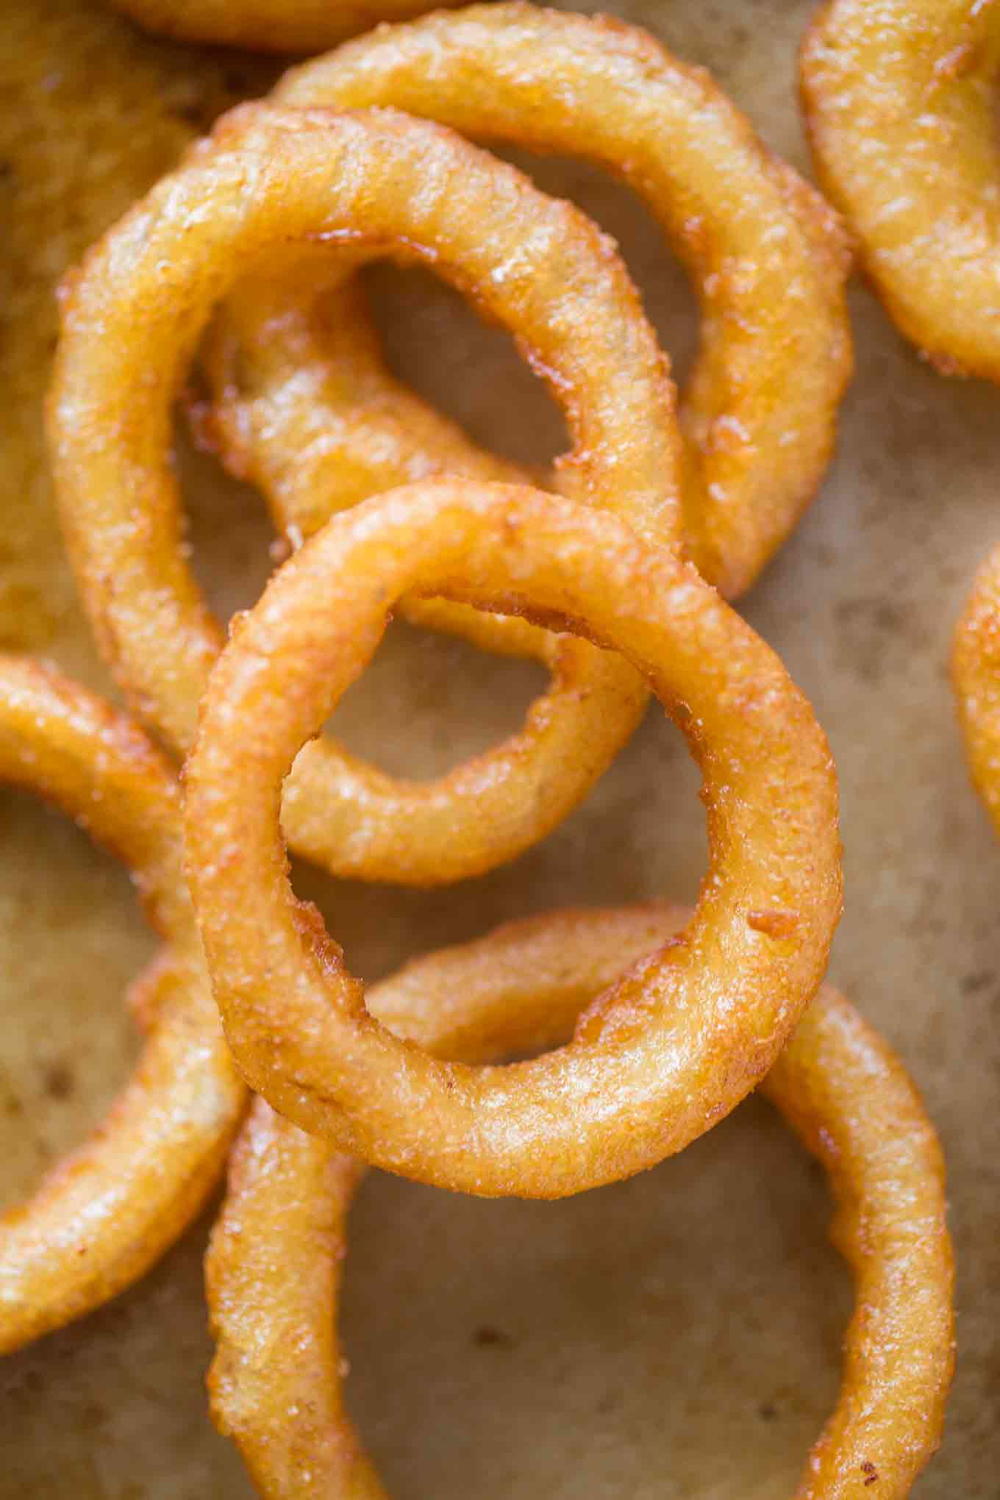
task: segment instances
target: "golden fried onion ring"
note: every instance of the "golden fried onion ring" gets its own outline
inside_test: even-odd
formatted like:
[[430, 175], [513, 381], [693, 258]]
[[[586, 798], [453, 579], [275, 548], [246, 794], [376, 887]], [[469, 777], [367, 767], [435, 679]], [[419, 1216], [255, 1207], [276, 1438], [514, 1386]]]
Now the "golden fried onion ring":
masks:
[[[429, 0], [110, 0], [114, 7], [152, 33], [192, 42], [224, 44], [256, 51], [280, 53], [316, 53], [382, 22], [402, 19], [422, 12]], [[446, 4], [455, 0], [434, 0]]]
[[[323, 238], [346, 272], [363, 258], [401, 247], [430, 261], [490, 314], [516, 330], [529, 357], [553, 386], [574, 435], [574, 490], [650, 521], [668, 541], [679, 535], [678, 471], [680, 447], [666, 367], [628, 277], [607, 241], [578, 211], [544, 196], [520, 174], [436, 125], [387, 111], [347, 115], [246, 106], [229, 115], [179, 171], [166, 178], [104, 238], [69, 284], [49, 414], [56, 485], [72, 561], [101, 648], [136, 712], [182, 753], [192, 743], [199, 701], [223, 638], [192, 576], [181, 545], [179, 496], [168, 459], [171, 404], [209, 311], [247, 264]], [[430, 885], [482, 872], [522, 851], [558, 824], [606, 767], [643, 712], [646, 691], [624, 663], [577, 640], [550, 640], [544, 648], [557, 676], [550, 691], [535, 701], [519, 734], [439, 780], [420, 784], [389, 777], [326, 739], [310, 758], [309, 784], [293, 776], [284, 814], [292, 847], [341, 875]], [[519, 650], [527, 627], [491, 622]]]
[[[515, 3], [478, 6], [379, 31], [286, 75], [274, 96], [284, 105], [346, 109], [388, 104], [477, 136], [593, 159], [624, 179], [645, 198], [692, 276], [702, 307], [702, 346], [680, 410], [685, 433], [685, 511], [689, 549], [700, 570], [729, 597], [746, 590], [789, 532], [819, 484], [833, 445], [836, 410], [852, 364], [844, 291], [846, 253], [839, 223], [818, 194], [761, 146], [749, 124], [704, 71], [679, 64], [649, 34], [608, 18], [566, 14]], [[225, 307], [209, 362], [216, 394], [213, 429], [229, 467], [262, 485], [279, 525], [292, 536], [311, 533], [331, 512], [395, 484], [445, 472], [489, 479], [514, 477], [484, 471], [485, 456], [386, 371], [355, 284], [324, 297], [322, 275], [311, 285], [298, 269], [242, 284]], [[657, 532], [657, 520], [631, 508], [634, 525]]]
[[858, 238], [862, 263], [897, 326], [940, 371], [1000, 380], [1000, 159], [996, 131], [996, 76], [1000, 55], [1000, 7], [991, 0], [834, 0], [821, 8], [806, 37], [801, 55], [801, 82], [807, 126], [821, 183]]
[[[294, 550], [335, 512], [398, 485], [444, 474], [509, 483], [533, 483], [533, 475], [476, 445], [458, 426], [388, 374], [360, 289], [353, 278], [331, 290], [329, 253], [294, 257], [295, 298], [289, 306], [289, 271], [273, 268], [244, 281], [212, 322], [201, 359], [216, 397], [190, 405], [198, 440], [217, 454], [232, 475], [258, 485], [268, 499], [273, 519]], [[441, 599], [406, 598], [397, 612], [412, 625], [449, 632], [497, 654], [536, 658], [551, 669], [571, 695], [576, 660], [592, 671], [593, 649], [509, 617], [501, 617]], [[590, 726], [584, 725], [578, 739], [586, 743]]]
[[[855, 1311], [847, 1331], [843, 1383], [838, 1402], [804, 1469], [797, 1500], [838, 1500], [871, 1492], [887, 1500], [901, 1500], [938, 1443], [953, 1362], [952, 1255], [945, 1220], [943, 1165], [935, 1133], [901, 1061], [840, 995], [824, 985], [761, 1087], [828, 1172], [838, 1207], [833, 1235], [855, 1276]], [[219, 1430], [235, 1440], [265, 1500], [384, 1500], [384, 1494], [344, 1408], [336, 1323], [349, 1203], [363, 1168], [293, 1125], [257, 1099], [231, 1160], [229, 1189], [206, 1260], [208, 1295], [217, 1348], [209, 1380], [213, 1415]], [[690, 914], [663, 904], [620, 910], [559, 912], [503, 926], [481, 940], [418, 959], [369, 992], [370, 1007], [381, 1023], [440, 1057], [484, 1063], [570, 1038], [579, 1012], [628, 965], [680, 931]]]
[[134, 987], [132, 999], [147, 1035], [138, 1066], [102, 1124], [46, 1176], [32, 1197], [0, 1216], [0, 1354], [8, 1352], [91, 1311], [136, 1281], [187, 1227], [217, 1179], [247, 1099], [225, 1045], [198, 946], [182, 870], [179, 795], [174, 776], [143, 735], [126, 720], [79, 687], [30, 662], [5, 656], [0, 657], [0, 779], [51, 800], [130, 867], [149, 920], [166, 944]]
[[[420, 1180], [484, 1195], [561, 1196], [629, 1175], [680, 1149], [730, 1110], [765, 1073], [821, 980], [841, 901], [835, 778], [825, 738], [776, 657], [687, 562], [643, 542], [617, 517], [543, 492], [440, 479], [398, 490], [334, 516], [277, 574], [227, 645], [209, 683], [195, 749], [186, 766], [188, 876], [213, 985], [237, 1064], [247, 1081], [292, 1120], [369, 1162]], [[444, 1063], [400, 1042], [365, 1013], [363, 991], [313, 910], [292, 895], [278, 820], [281, 786], [289, 766], [372, 656], [396, 597], [420, 590], [559, 623], [621, 652], [644, 677], [683, 730], [704, 777], [711, 864], [698, 910], [686, 935], [622, 978], [581, 1022], [572, 1043], [541, 1058], [493, 1070]], [[312, 747], [298, 761], [306, 775]]]
[[990, 555], [979, 571], [954, 636], [952, 659], [952, 680], [973, 783], [988, 810], [996, 831], [1000, 835], [1000, 550], [999, 546]]

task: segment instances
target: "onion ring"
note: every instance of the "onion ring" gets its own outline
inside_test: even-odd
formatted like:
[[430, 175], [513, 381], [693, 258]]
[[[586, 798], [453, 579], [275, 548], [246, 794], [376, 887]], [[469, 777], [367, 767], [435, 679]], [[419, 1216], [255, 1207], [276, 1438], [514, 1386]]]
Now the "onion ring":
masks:
[[[408, 244], [518, 332], [530, 357], [554, 386], [575, 438], [574, 489], [629, 513], [656, 518], [666, 541], [680, 533], [676, 477], [680, 448], [664, 361], [625, 272], [608, 243], [578, 211], [543, 196], [523, 176], [436, 125], [384, 111], [345, 116], [244, 106], [223, 119], [212, 137], [112, 230], [69, 284], [49, 415], [56, 486], [72, 561], [101, 649], [136, 713], [182, 753], [192, 743], [199, 702], [222, 640], [182, 553], [177, 487], [168, 463], [169, 411], [182, 371], [212, 306], [250, 260], [321, 238], [347, 240], [339, 255], [349, 269], [365, 257]], [[521, 852], [559, 823], [607, 766], [643, 712], [646, 690], [623, 662], [578, 640], [552, 640], [547, 647], [557, 676], [551, 691], [534, 702], [522, 732], [435, 782], [399, 781], [352, 757], [329, 739], [311, 756], [309, 786], [293, 776], [284, 813], [292, 847], [340, 875], [430, 885], [481, 872]], [[525, 639], [523, 622], [512, 622], [511, 650]], [[347, 818], [356, 825], [350, 843], [337, 832]]]
[[[483, 1195], [561, 1196], [629, 1175], [680, 1149], [730, 1110], [763, 1077], [822, 978], [841, 899], [835, 776], [824, 736], [776, 657], [689, 564], [644, 542], [618, 517], [543, 492], [439, 479], [392, 492], [334, 516], [277, 574], [229, 642], [212, 676], [186, 778], [188, 876], [209, 969], [237, 1065], [250, 1085], [296, 1122], [367, 1161], [423, 1181]], [[427, 591], [583, 631], [631, 660], [684, 731], [704, 774], [711, 862], [701, 903], [686, 936], [622, 980], [581, 1023], [572, 1044], [531, 1062], [494, 1070], [445, 1065], [395, 1039], [364, 1012], [363, 985], [351, 977], [315, 909], [298, 904], [290, 888], [278, 819], [281, 784], [291, 763], [371, 657], [396, 597]], [[298, 762], [304, 775], [313, 747]]]
[[229, 45], [256, 51], [279, 53], [317, 53], [380, 23], [419, 14], [427, 5], [429, 0], [112, 0], [113, 6], [150, 32], [184, 41]]
[[954, 636], [952, 659], [952, 679], [973, 783], [987, 808], [996, 830], [1000, 836], [1000, 550], [999, 546], [990, 555], [979, 571]]
[[858, 238], [862, 263], [897, 327], [941, 373], [977, 375], [1000, 382], [1000, 160], [996, 143], [995, 84], [1000, 55], [1000, 10], [993, 0], [833, 0], [822, 7], [805, 38], [801, 58], [801, 81], [806, 121], [820, 181]]
[[[209, 402], [192, 402], [191, 416], [200, 443], [216, 454], [231, 475], [257, 485], [268, 500], [273, 520], [294, 550], [335, 512], [402, 484], [448, 473], [490, 482], [533, 483], [533, 475], [473, 444], [457, 424], [444, 417], [387, 372], [360, 291], [354, 280], [330, 290], [329, 254], [295, 258], [295, 306], [288, 307], [289, 272], [265, 273], [244, 281], [213, 320], [201, 358], [216, 396]], [[569, 644], [523, 621], [493, 615], [449, 601], [409, 598], [400, 601], [399, 614], [413, 625], [452, 633], [495, 653], [537, 658], [558, 674], [560, 650], [566, 653]]]
[[[691, 275], [702, 305], [702, 346], [680, 412], [685, 434], [685, 518], [689, 550], [703, 574], [728, 597], [745, 591], [789, 533], [821, 480], [832, 450], [838, 404], [851, 369], [850, 338], [844, 295], [847, 255], [837, 217], [808, 184], [765, 151], [746, 120], [704, 72], [678, 63], [647, 33], [608, 18], [568, 14], [513, 3], [477, 6], [378, 31], [286, 75], [274, 96], [283, 106], [350, 108], [391, 105], [477, 136], [596, 160], [644, 196]], [[331, 512], [393, 485], [443, 472], [490, 479], [512, 477], [483, 471], [483, 456], [386, 371], [355, 284], [326, 299], [322, 274], [311, 284], [294, 271], [241, 284], [223, 311], [208, 365], [216, 398], [211, 431], [229, 467], [263, 487], [278, 523], [290, 536], [309, 535]]]
[[174, 776], [140, 731], [84, 690], [30, 662], [5, 656], [0, 657], [0, 778], [51, 800], [130, 867], [150, 922], [166, 944], [133, 988], [132, 1005], [147, 1034], [142, 1055], [130, 1081], [100, 1126], [46, 1176], [32, 1197], [0, 1216], [0, 1353], [7, 1353], [95, 1309], [136, 1281], [185, 1230], [216, 1182], [247, 1099], [224, 1042], [198, 946], [182, 871], [179, 793]]
[[[841, 1394], [795, 1492], [799, 1500], [833, 1500], [872, 1491], [887, 1500], [901, 1500], [938, 1443], [953, 1363], [952, 1266], [940, 1149], [932, 1126], [900, 1060], [842, 997], [824, 985], [761, 1088], [828, 1172], [838, 1207], [833, 1234], [855, 1277], [855, 1311], [848, 1329]], [[341, 1359], [336, 1326], [349, 1204], [363, 1168], [276, 1114], [257, 1098], [231, 1160], [228, 1192], [205, 1263], [216, 1351], [209, 1379], [213, 1417], [220, 1430], [235, 1440], [264, 1500], [304, 1500], [335, 1495], [352, 1500], [385, 1500], [343, 1404]], [[370, 991], [371, 1011], [395, 1032], [444, 1058], [484, 1062], [567, 1040], [580, 1010], [628, 964], [680, 931], [689, 914], [665, 904], [630, 909], [555, 913], [504, 926], [481, 940], [419, 959]]]

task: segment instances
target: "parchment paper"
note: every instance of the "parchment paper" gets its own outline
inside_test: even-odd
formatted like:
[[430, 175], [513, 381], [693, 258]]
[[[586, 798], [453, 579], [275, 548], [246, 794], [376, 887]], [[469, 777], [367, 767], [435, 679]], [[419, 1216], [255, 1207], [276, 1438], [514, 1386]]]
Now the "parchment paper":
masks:
[[[752, 1102], [684, 1155], [634, 1181], [555, 1205], [475, 1202], [372, 1175], [355, 1211], [345, 1310], [351, 1408], [397, 1500], [632, 1497], [636, 1500], [761, 1500], [788, 1495], [836, 1391], [840, 1339], [850, 1303], [848, 1279], [825, 1238], [829, 1206], [822, 1177], [763, 1104]], [[995, 913], [1000, 854], [966, 780], [945, 672], [949, 633], [974, 565], [997, 535], [1000, 391], [938, 377], [901, 344], [872, 298], [859, 287], [853, 299], [859, 371], [843, 415], [839, 458], [808, 519], [743, 607], [814, 701], [840, 763], [848, 898], [831, 974], [904, 1053], [945, 1140], [959, 1269], [959, 1363], [945, 1445], [916, 1490], [923, 1500], [968, 1500], [1000, 1494], [997, 1012], [1000, 950]], [[10, 213], [3, 237], [0, 648], [37, 651], [106, 691], [60, 549], [41, 441], [41, 405], [54, 338], [54, 280], [228, 101], [265, 89], [274, 67], [238, 54], [156, 44], [91, 0], [3, 0], [0, 4], [0, 185]], [[199, 1275], [208, 1217], [147, 1280], [104, 1311], [0, 1365], [0, 1500], [237, 1500], [251, 1493], [238, 1459], [209, 1423], [202, 1383], [210, 1351]], [[134, 1046], [120, 991], [150, 948], [123, 874], [58, 817], [6, 792], [0, 798], [0, 1202], [12, 1201], [96, 1119], [126, 1075]], [[655, 711], [583, 809], [542, 847], [486, 880], [427, 894], [337, 884], [301, 871], [299, 888], [320, 900], [355, 969], [373, 979], [410, 954], [480, 933], [501, 919], [555, 905], [694, 895], [705, 852], [695, 778], [678, 737]], [[427, 775], [512, 727], [538, 680], [535, 670], [394, 627], [372, 671], [345, 702], [337, 724], [351, 744], [391, 768]], [[425, 277], [379, 270], [371, 278], [394, 364], [486, 441], [535, 461], [558, 447], [559, 421], [503, 335], [481, 330], [455, 297]], [[780, 152], [805, 164], [794, 90], [794, 49], [810, 8], [800, 0], [639, 0], [616, 8], [716, 75]], [[221, 608], [251, 602], [266, 572], [269, 534], [258, 498], [221, 478], [206, 457], [183, 458], [199, 568]], [[601, 176], [569, 163], [538, 165], [542, 185], [575, 196], [617, 235], [681, 370], [696, 327], [690, 295], [645, 213]]]

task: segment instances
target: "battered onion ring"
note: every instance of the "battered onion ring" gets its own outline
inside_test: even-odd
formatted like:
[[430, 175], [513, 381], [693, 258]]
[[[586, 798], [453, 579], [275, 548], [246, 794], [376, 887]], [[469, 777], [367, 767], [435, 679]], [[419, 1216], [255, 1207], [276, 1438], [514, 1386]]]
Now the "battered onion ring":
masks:
[[[564, 14], [515, 3], [473, 7], [373, 33], [286, 76], [275, 96], [284, 105], [354, 108], [390, 104], [467, 133], [594, 160], [624, 179], [646, 199], [693, 278], [702, 306], [702, 346], [680, 411], [686, 438], [685, 508], [689, 551], [703, 573], [729, 597], [746, 590], [790, 531], [819, 483], [833, 446], [836, 410], [852, 364], [844, 287], [847, 256], [840, 226], [824, 201], [788, 167], [766, 153], [746, 120], [703, 71], [678, 64], [649, 34], [608, 18]], [[357, 287], [339, 288], [330, 302], [296, 270], [242, 285], [227, 304], [209, 363], [216, 393], [215, 436], [231, 468], [261, 485], [283, 530], [308, 535], [331, 512], [379, 490], [438, 471], [501, 479], [482, 469], [484, 456], [389, 375], [367, 322]], [[632, 508], [635, 524], [656, 531], [647, 518]]]
[[[824, 986], [761, 1087], [828, 1172], [838, 1205], [834, 1235], [855, 1276], [855, 1311], [847, 1333], [843, 1385], [837, 1405], [810, 1457], [796, 1493], [798, 1500], [842, 1500], [871, 1492], [887, 1500], [902, 1500], [939, 1440], [953, 1360], [952, 1255], [946, 1226], [942, 1159], [935, 1134], [902, 1063], [841, 996]], [[217, 1348], [209, 1380], [215, 1424], [238, 1444], [258, 1490], [268, 1500], [385, 1500], [344, 1408], [336, 1323], [348, 1207], [362, 1168], [276, 1114], [258, 1098], [231, 1160], [229, 1190], [206, 1257], [208, 1295]], [[567, 1040], [580, 1010], [627, 965], [682, 929], [688, 913], [658, 905], [623, 910], [562, 912], [504, 926], [483, 939], [418, 960], [370, 991], [370, 1007], [384, 1025], [440, 1056], [480, 1063]]]
[[[190, 411], [200, 442], [218, 455], [231, 475], [259, 486], [268, 500], [273, 519], [294, 550], [335, 512], [398, 485], [444, 474], [494, 482], [533, 483], [533, 475], [475, 445], [459, 427], [389, 375], [355, 279], [330, 289], [330, 255], [322, 250], [314, 255], [295, 257], [293, 271], [271, 270], [243, 283], [214, 321], [202, 352], [203, 367], [216, 394], [210, 402], [195, 401]], [[492, 615], [450, 601], [410, 598], [401, 600], [398, 613], [414, 625], [450, 632], [494, 653], [536, 657], [558, 674], [560, 653], [580, 649], [524, 621]], [[289, 280], [294, 281], [295, 297], [289, 306]]]
[[[188, 871], [197, 919], [228, 1039], [244, 1078], [293, 1121], [369, 1162], [420, 1180], [478, 1194], [553, 1198], [627, 1176], [680, 1149], [730, 1110], [765, 1074], [822, 978], [841, 895], [835, 778], [825, 738], [776, 657], [687, 562], [646, 543], [615, 516], [539, 491], [440, 479], [398, 490], [337, 515], [279, 571], [222, 653], [204, 700], [198, 739], [185, 771]], [[315, 733], [372, 656], [396, 597], [422, 590], [563, 624], [621, 652], [642, 674], [685, 733], [704, 774], [711, 864], [699, 907], [684, 939], [656, 953], [603, 997], [565, 1048], [530, 1062], [490, 1070], [443, 1063], [398, 1041], [366, 1014], [362, 984], [350, 975], [316, 911], [295, 901], [277, 819], [282, 781], [298, 749]], [[311, 746], [298, 763], [307, 776]]]
[[813, 152], [823, 185], [858, 237], [862, 262], [896, 325], [942, 373], [979, 375], [1000, 382], [1000, 158], [996, 141], [995, 88], [1000, 52], [1000, 11], [995, 0], [834, 0], [822, 7], [806, 37], [800, 59], [803, 101]]
[[133, 1002], [147, 1035], [142, 1055], [130, 1081], [103, 1122], [82, 1145], [48, 1173], [31, 1199], [0, 1216], [0, 1353], [6, 1353], [93, 1310], [136, 1281], [187, 1227], [216, 1181], [247, 1099], [225, 1046], [197, 942], [181, 866], [179, 795], [173, 775], [145, 738], [128, 722], [82, 689], [30, 662], [2, 656], [0, 660], [0, 779], [50, 799], [130, 867], [149, 920], [167, 944], [134, 987]]
[[952, 660], [952, 679], [973, 782], [988, 810], [996, 831], [1000, 835], [1000, 550], [999, 546], [991, 554], [979, 572], [954, 637]]
[[[543, 196], [522, 175], [434, 124], [383, 111], [344, 116], [246, 106], [225, 118], [214, 135], [107, 235], [69, 286], [49, 415], [56, 485], [72, 560], [102, 650], [136, 711], [182, 753], [193, 739], [198, 704], [222, 640], [182, 552], [177, 486], [168, 462], [170, 408], [186, 364], [211, 308], [247, 263], [319, 239], [348, 242], [340, 252], [346, 270], [397, 247], [428, 260], [514, 330], [563, 405], [574, 439], [575, 488], [595, 501], [657, 520], [666, 541], [679, 535], [677, 468], [681, 449], [664, 362], [626, 273], [606, 239], [575, 209]], [[533, 703], [523, 730], [492, 751], [427, 784], [396, 780], [352, 757], [328, 738], [310, 757], [308, 783], [296, 773], [285, 808], [286, 828], [295, 849], [341, 875], [430, 885], [485, 871], [521, 852], [560, 822], [611, 761], [642, 713], [646, 690], [622, 661], [576, 640], [550, 640], [545, 647], [557, 675], [551, 691]], [[510, 650], [524, 644], [524, 625], [514, 621]]]
[[225, 44], [257, 51], [280, 53], [305, 53], [322, 51], [381, 22], [404, 19], [425, 10], [430, 0], [110, 0], [114, 7], [151, 32], [186, 41]]
[[[294, 550], [335, 512], [401, 484], [447, 473], [491, 482], [532, 483], [534, 475], [474, 444], [460, 428], [387, 373], [360, 291], [354, 281], [330, 290], [330, 257], [325, 247], [315, 254], [295, 255], [293, 273], [272, 270], [241, 284], [228, 315], [216, 315], [202, 352], [202, 363], [219, 396], [211, 402], [193, 401], [190, 412], [201, 443], [217, 454], [232, 475], [259, 485], [270, 502], [273, 519]], [[411, 598], [400, 601], [398, 613], [413, 625], [449, 632], [497, 654], [537, 658], [554, 672], [571, 684], [580, 647], [520, 620], [496, 616], [449, 601]], [[250, 381], [261, 385], [253, 398], [239, 394]], [[297, 290], [293, 308], [287, 307], [290, 274]], [[336, 338], [336, 362], [320, 343]], [[248, 336], [245, 344], [233, 338], [237, 320]], [[594, 650], [584, 646], [583, 664], [588, 667]]]

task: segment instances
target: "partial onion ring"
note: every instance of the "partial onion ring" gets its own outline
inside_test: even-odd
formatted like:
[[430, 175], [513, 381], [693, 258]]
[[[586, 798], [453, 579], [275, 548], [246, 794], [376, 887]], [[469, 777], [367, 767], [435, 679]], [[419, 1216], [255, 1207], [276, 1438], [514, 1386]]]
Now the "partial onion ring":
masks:
[[996, 830], [1000, 836], [1000, 547], [996, 547], [980, 569], [954, 636], [952, 659], [952, 680], [973, 783], [987, 808]]
[[[245, 1079], [290, 1119], [367, 1161], [422, 1181], [483, 1195], [561, 1196], [627, 1176], [682, 1148], [730, 1110], [764, 1076], [821, 980], [841, 900], [836, 784], [828, 747], [808, 705], [767, 645], [673, 552], [652, 547], [613, 515], [539, 491], [440, 479], [398, 490], [337, 515], [282, 567], [227, 645], [209, 683], [195, 748], [185, 767], [188, 871], [198, 922], [228, 1040]], [[622, 653], [645, 678], [684, 733], [705, 777], [710, 862], [701, 902], [686, 934], [620, 980], [583, 1019], [571, 1044], [544, 1057], [494, 1070], [443, 1063], [399, 1041], [366, 1014], [362, 984], [351, 976], [317, 913], [292, 895], [278, 819], [282, 782], [293, 759], [372, 657], [395, 599], [410, 591], [430, 592], [559, 624]], [[348, 843], [361, 816], [355, 809], [339, 834]], [[312, 746], [299, 759], [300, 778], [308, 778]]]
[[137, 728], [84, 690], [31, 662], [0, 656], [0, 779], [49, 799], [130, 867], [149, 921], [166, 942], [129, 997], [148, 1037], [135, 1072], [102, 1124], [46, 1176], [32, 1197], [0, 1216], [0, 1354], [7, 1353], [95, 1309], [136, 1281], [185, 1230], [216, 1182], [245, 1107], [246, 1094], [225, 1045], [198, 946], [182, 871], [179, 793], [173, 774]]
[[897, 326], [940, 371], [1000, 380], [1000, 153], [996, 137], [995, 94], [1000, 51], [1000, 8], [991, 0], [827, 0], [803, 41], [801, 81], [806, 122], [821, 182], [857, 237], [862, 263]]
[[[809, 1457], [796, 1493], [798, 1500], [838, 1500], [873, 1492], [886, 1500], [902, 1500], [939, 1441], [953, 1364], [952, 1265], [940, 1148], [912, 1083], [898, 1058], [842, 997], [824, 985], [761, 1088], [828, 1172], [838, 1206], [834, 1240], [855, 1274], [855, 1311], [847, 1332], [842, 1389], [835, 1409]], [[386, 1500], [345, 1408], [337, 1318], [349, 1203], [364, 1169], [282, 1118], [258, 1098], [231, 1160], [228, 1194], [206, 1260], [208, 1296], [217, 1346], [209, 1380], [213, 1417], [221, 1432], [235, 1439], [263, 1500]], [[680, 932], [690, 914], [663, 904], [621, 910], [560, 912], [507, 925], [478, 941], [421, 958], [370, 991], [370, 1007], [384, 1026], [441, 1057], [483, 1064], [570, 1038], [578, 1014], [627, 965]]]
[[430, 0], [110, 0], [114, 7], [152, 33], [186, 41], [229, 45], [250, 50], [279, 53], [317, 53], [382, 22], [404, 19], [425, 10]]
[[[624, 179], [646, 199], [693, 278], [702, 306], [702, 346], [680, 410], [685, 434], [685, 518], [689, 551], [704, 575], [729, 597], [744, 592], [787, 536], [822, 479], [833, 445], [837, 407], [851, 368], [850, 339], [844, 296], [847, 255], [837, 218], [814, 190], [762, 147], [746, 120], [704, 71], [679, 64], [647, 33], [608, 18], [566, 14], [516, 3], [478, 6], [377, 31], [284, 77], [274, 96], [283, 106], [351, 108], [391, 105], [481, 137], [592, 159]], [[207, 361], [215, 394], [212, 435], [229, 467], [263, 487], [279, 525], [291, 536], [309, 535], [331, 512], [393, 485], [444, 472], [489, 479], [514, 477], [486, 471], [491, 461], [386, 371], [356, 283], [323, 296], [329, 282], [319, 266], [311, 280], [297, 268], [241, 283], [223, 311]], [[635, 525], [656, 532], [657, 521], [632, 511]]]
[[[522, 175], [436, 125], [383, 110], [351, 115], [245, 106], [222, 120], [213, 135], [96, 246], [69, 284], [49, 418], [55, 478], [71, 558], [101, 649], [136, 712], [182, 754], [194, 736], [198, 705], [223, 639], [183, 554], [178, 488], [169, 463], [170, 410], [185, 368], [212, 308], [249, 263], [324, 239], [330, 262], [348, 271], [365, 258], [398, 250], [424, 258], [517, 333], [528, 356], [553, 387], [573, 433], [573, 491], [654, 526], [667, 544], [679, 538], [679, 440], [666, 366], [630, 281], [609, 243], [577, 210], [541, 195]], [[293, 848], [340, 875], [431, 885], [482, 872], [523, 851], [559, 823], [608, 765], [642, 714], [646, 690], [625, 663], [578, 640], [550, 639], [540, 645], [556, 674], [551, 690], [534, 702], [521, 732], [437, 781], [420, 784], [391, 778], [326, 739], [311, 753], [308, 786], [297, 772], [290, 785], [284, 818]], [[524, 649], [524, 622], [482, 625], [514, 649]], [[336, 832], [349, 819], [354, 827], [350, 842]]]

